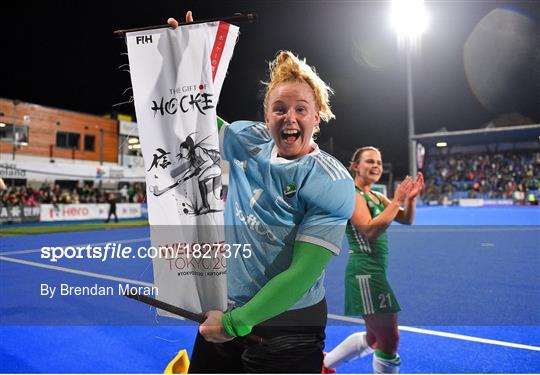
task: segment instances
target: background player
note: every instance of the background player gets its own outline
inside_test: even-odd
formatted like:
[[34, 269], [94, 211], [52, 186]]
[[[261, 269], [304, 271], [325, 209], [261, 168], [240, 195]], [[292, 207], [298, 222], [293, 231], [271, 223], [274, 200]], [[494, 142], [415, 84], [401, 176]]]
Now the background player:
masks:
[[373, 146], [359, 148], [354, 154], [349, 168], [355, 181], [356, 197], [355, 210], [347, 226], [347, 231], [350, 253], [346, 270], [345, 287], [345, 315], [363, 315], [367, 331], [351, 335], [325, 356], [324, 364], [327, 369], [331, 369], [355, 358], [367, 355], [375, 351], [373, 358], [373, 369], [375, 373], [399, 373], [400, 359], [397, 350], [399, 341], [398, 318], [399, 304], [385, 274], [388, 264], [388, 238], [386, 230], [393, 220], [403, 224], [412, 224], [415, 216], [416, 198], [424, 187], [423, 175], [419, 173], [414, 180], [408, 175], [398, 187], [392, 200], [379, 193], [371, 190], [372, 184], [377, 183], [383, 172], [381, 152]]

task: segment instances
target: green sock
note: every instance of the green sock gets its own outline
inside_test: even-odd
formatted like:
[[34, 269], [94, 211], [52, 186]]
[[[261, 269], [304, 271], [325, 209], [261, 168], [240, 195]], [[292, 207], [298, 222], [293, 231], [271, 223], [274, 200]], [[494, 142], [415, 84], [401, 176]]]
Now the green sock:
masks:
[[396, 358], [397, 356], [397, 354], [390, 354], [382, 351], [376, 350], [374, 354], [380, 358], [387, 360], [392, 360]]
[[400, 358], [398, 354], [391, 354], [384, 352], [380, 351], [376, 351], [373, 357], [373, 369], [374, 373], [379, 374], [395, 374], [399, 373], [401, 362]]

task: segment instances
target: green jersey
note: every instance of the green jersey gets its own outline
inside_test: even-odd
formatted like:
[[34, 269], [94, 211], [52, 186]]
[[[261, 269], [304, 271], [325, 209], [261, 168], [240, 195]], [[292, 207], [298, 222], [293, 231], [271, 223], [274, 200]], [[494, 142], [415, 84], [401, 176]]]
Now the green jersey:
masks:
[[[359, 232], [350, 221], [347, 224], [346, 232], [348, 240], [350, 254], [361, 254], [368, 255], [386, 270], [388, 263], [388, 236], [386, 232], [382, 233], [379, 237], [372, 241], [370, 241]], [[365, 199], [372, 218], [379, 216], [384, 210], [384, 205], [382, 200], [377, 193], [370, 192], [378, 198], [378, 202], [371, 198], [371, 196], [365, 193], [356, 186], [356, 192], [360, 194]]]
[[[400, 312], [399, 304], [387, 278], [386, 271], [388, 264], [388, 234], [384, 232], [372, 242], [363, 236], [349, 220], [346, 231], [349, 245], [349, 258], [346, 269], [345, 280], [345, 315], [364, 315]], [[385, 209], [382, 199], [376, 193], [370, 192], [377, 198], [377, 202], [357, 187], [356, 190], [365, 200], [372, 218], [379, 216]]]

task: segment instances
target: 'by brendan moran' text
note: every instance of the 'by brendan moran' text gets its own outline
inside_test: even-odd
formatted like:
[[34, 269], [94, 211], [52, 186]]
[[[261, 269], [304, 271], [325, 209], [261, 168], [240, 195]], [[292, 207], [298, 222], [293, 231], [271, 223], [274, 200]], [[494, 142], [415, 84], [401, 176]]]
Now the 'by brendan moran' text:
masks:
[[111, 286], [104, 286], [96, 283], [90, 286], [75, 286], [68, 284], [62, 283], [58, 285], [40, 284], [40, 296], [46, 296], [49, 298], [53, 298], [57, 296], [108, 296], [117, 295], [122, 296], [128, 294], [136, 294], [148, 296], [158, 296], [158, 288], [154, 286], [148, 286], [132, 285], [128, 283], [123, 283], [119, 284], [115, 287]]

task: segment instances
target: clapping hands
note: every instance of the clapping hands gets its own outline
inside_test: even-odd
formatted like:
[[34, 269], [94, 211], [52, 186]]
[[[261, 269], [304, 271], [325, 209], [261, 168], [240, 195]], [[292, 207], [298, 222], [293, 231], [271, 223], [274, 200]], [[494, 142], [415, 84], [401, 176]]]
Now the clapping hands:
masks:
[[423, 175], [420, 171], [414, 180], [411, 176], [407, 176], [402, 182], [402, 183], [398, 185], [394, 195], [393, 201], [401, 206], [406, 201], [412, 201], [418, 196], [425, 186]]
[[411, 200], [411, 201], [415, 199], [421, 192], [424, 189], [425, 185], [423, 176], [424, 175], [420, 172], [419, 171], [416, 177], [408, 194], [408, 195], [407, 199]]

